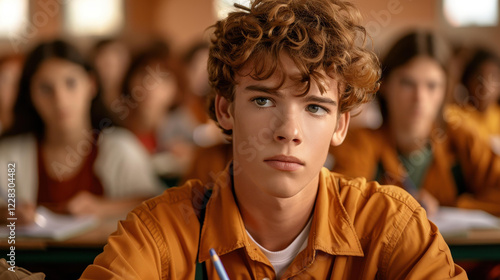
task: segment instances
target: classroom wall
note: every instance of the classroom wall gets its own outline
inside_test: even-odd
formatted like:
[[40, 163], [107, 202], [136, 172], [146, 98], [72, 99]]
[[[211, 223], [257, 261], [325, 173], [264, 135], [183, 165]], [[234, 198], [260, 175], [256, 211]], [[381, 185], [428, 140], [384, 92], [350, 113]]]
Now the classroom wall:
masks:
[[[500, 27], [478, 28], [453, 28], [444, 21], [441, 14], [441, 0], [353, 0], [362, 13], [367, 28], [370, 32], [375, 42], [375, 50], [379, 53], [383, 53], [386, 47], [391, 44], [394, 38], [406, 30], [417, 27], [426, 28], [435, 28], [443, 33], [453, 41], [458, 42], [487, 44], [498, 49], [500, 45]], [[118, 36], [138, 47], [150, 37], [155, 36], [169, 41], [174, 51], [180, 52], [204, 34], [205, 29], [215, 21], [215, 13], [213, 7], [213, 0], [125, 0], [126, 24], [122, 32]], [[0, 40], [0, 53], [11, 52], [18, 49], [24, 50], [28, 49], [39, 40], [60, 36], [64, 36], [63, 29], [64, 19], [60, 11], [46, 16], [47, 20], [39, 15], [47, 14], [46, 6], [48, 2], [65, 1], [61, 0], [30, 0], [31, 16], [28, 20], [32, 23], [33, 30], [18, 37], [19, 41]], [[97, 38], [71, 38], [84, 48], [90, 47]]]

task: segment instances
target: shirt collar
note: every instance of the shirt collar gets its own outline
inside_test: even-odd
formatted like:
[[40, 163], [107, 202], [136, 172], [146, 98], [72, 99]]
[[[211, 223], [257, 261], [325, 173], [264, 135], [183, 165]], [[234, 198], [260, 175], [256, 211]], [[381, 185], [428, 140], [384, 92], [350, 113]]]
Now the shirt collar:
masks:
[[[302, 253], [306, 254], [306, 258], [312, 261], [314, 257], [314, 251], [319, 250], [332, 255], [363, 256], [363, 252], [353, 224], [340, 200], [338, 181], [327, 168], [323, 168], [320, 173], [318, 194], [316, 199], [312, 224], [307, 247]], [[233, 194], [232, 181], [232, 164], [230, 164], [216, 180], [210, 200], [207, 205], [204, 223], [201, 234], [199, 249], [199, 262], [203, 262], [210, 258], [209, 251], [212, 247], [219, 255], [223, 255], [243, 247], [247, 247], [247, 252], [252, 259], [267, 262], [263, 254], [257, 254], [252, 250], [255, 245], [250, 240], [246, 233], [242, 218]]]
[[334, 255], [364, 256], [359, 239], [355, 231], [354, 226], [343, 205], [340, 199], [340, 190], [337, 178], [326, 168], [321, 169], [319, 181], [319, 188], [315, 206], [313, 222], [311, 229], [309, 241], [315, 250], [320, 250], [326, 253]]

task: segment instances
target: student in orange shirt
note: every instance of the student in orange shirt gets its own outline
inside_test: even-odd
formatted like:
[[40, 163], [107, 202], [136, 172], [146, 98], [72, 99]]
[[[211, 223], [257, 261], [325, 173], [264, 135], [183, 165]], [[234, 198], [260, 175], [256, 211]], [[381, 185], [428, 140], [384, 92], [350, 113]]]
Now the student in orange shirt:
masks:
[[467, 63], [462, 77], [459, 89], [466, 90], [461, 93], [454, 96], [456, 103], [448, 106], [445, 111], [445, 118], [450, 122], [462, 125], [485, 138], [490, 142], [491, 146], [496, 153], [500, 155], [500, 86], [499, 82], [500, 78], [500, 58], [490, 51], [483, 49], [477, 49]]
[[366, 38], [358, 12], [351, 3], [335, 0], [257, 0], [252, 6], [233, 13], [215, 24], [208, 66], [210, 81], [216, 93], [212, 111], [218, 123], [233, 141], [233, 161], [218, 178], [213, 188], [208, 190], [197, 180], [188, 181], [184, 186], [167, 190], [163, 195], [144, 203], [121, 222], [102, 253], [84, 272], [81, 279], [194, 279], [196, 275], [204, 279], [219, 279], [209, 256], [209, 248], [215, 248], [231, 279], [466, 279], [465, 271], [454, 264], [448, 248], [437, 228], [427, 220], [425, 210], [401, 188], [380, 185], [361, 178], [352, 180], [323, 168], [330, 145], [339, 145], [344, 139], [350, 119], [349, 110], [370, 99], [376, 90], [380, 69], [375, 55], [355, 43]]
[[352, 176], [360, 176], [386, 184], [393, 184], [404, 188], [415, 196], [427, 209], [427, 213], [434, 214], [440, 205], [483, 209], [494, 214], [500, 214], [500, 204], [494, 200], [499, 198], [500, 172], [499, 160], [484, 141], [456, 122], [445, 122], [442, 116], [446, 87], [447, 46], [440, 38], [429, 32], [413, 32], [403, 37], [391, 48], [382, 64], [382, 86], [379, 92], [379, 99], [384, 120], [382, 127], [376, 130], [364, 129], [350, 131], [343, 146], [331, 148], [336, 161], [333, 171]]

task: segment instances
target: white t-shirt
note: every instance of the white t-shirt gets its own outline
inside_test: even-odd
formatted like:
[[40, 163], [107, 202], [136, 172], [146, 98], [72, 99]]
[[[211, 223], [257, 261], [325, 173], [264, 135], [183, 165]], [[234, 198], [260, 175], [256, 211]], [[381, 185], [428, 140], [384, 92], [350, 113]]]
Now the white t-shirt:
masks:
[[301, 251], [307, 247], [308, 239], [311, 225], [312, 221], [312, 216], [302, 231], [290, 245], [286, 248], [280, 251], [273, 252], [268, 250], [263, 247], [257, 242], [254, 239], [247, 230], [247, 233], [252, 241], [256, 243], [261, 250], [271, 263], [276, 273], [277, 279], [279, 279], [289, 266], [293, 260]]

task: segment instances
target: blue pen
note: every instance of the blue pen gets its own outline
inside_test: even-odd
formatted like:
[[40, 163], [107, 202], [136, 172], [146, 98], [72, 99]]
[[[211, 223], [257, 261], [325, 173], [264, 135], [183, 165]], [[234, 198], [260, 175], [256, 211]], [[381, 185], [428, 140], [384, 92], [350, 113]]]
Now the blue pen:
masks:
[[216, 270], [221, 280], [229, 280], [229, 278], [220, 259], [213, 248], [211, 249], [210, 250], [210, 255], [213, 262]]

